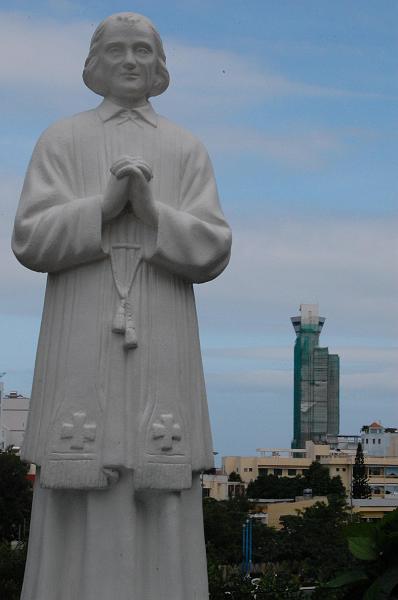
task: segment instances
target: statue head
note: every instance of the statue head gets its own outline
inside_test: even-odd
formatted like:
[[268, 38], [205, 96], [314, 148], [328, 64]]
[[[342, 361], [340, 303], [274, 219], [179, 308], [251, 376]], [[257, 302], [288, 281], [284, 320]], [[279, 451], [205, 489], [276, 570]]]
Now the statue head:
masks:
[[133, 104], [163, 93], [169, 85], [169, 75], [166, 65], [166, 59], [161, 39], [159, 34], [150, 20], [143, 16], [135, 13], [117, 13], [107, 18], [99, 24], [93, 35], [88, 56], [85, 62], [83, 73], [83, 80], [90, 89], [99, 95], [127, 103], [131, 100]]

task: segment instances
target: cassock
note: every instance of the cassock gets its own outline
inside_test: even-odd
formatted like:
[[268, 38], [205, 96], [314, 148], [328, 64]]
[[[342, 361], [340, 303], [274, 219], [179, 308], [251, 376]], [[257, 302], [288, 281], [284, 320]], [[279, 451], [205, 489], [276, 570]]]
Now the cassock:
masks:
[[[38, 465], [29, 554], [40, 552], [42, 558], [34, 573], [28, 560], [22, 599], [27, 600], [107, 600], [113, 595], [121, 600], [202, 600], [206, 598], [199, 472], [213, 466], [212, 445], [192, 284], [212, 280], [227, 266], [232, 236], [220, 208], [212, 168], [204, 147], [194, 136], [154, 112], [150, 104], [129, 111], [106, 100], [97, 108], [53, 124], [39, 139], [29, 166], [15, 222], [13, 249], [19, 261], [30, 269], [49, 273], [36, 361], [29, 420], [22, 451], [23, 459]], [[110, 175], [110, 165], [123, 155], [141, 157], [151, 166], [154, 176], [150, 183], [159, 207], [159, 221], [157, 230], [140, 223], [128, 208], [109, 224], [102, 224], [101, 199]]]

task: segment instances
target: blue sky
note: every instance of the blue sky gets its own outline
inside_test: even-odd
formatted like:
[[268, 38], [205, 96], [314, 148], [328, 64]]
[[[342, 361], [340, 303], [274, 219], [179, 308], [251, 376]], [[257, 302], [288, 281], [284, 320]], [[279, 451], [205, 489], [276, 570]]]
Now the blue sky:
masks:
[[297, 313], [300, 303], [319, 302], [321, 314], [328, 318], [320, 341], [341, 357], [341, 432], [356, 433], [363, 423], [379, 419], [387, 425], [398, 425], [397, 394], [397, 195], [398, 5], [396, 1], [318, 0], [203, 0], [126, 2], [56, 0], [14, 1], [2, 0], [0, 10], [1, 137], [0, 142], [0, 249], [2, 254], [0, 308], [0, 371], [7, 371], [6, 390], [30, 391], [45, 279], [18, 266], [9, 249], [9, 239], [23, 176], [34, 144], [40, 132], [56, 119], [94, 106], [101, 100], [83, 86], [81, 72], [91, 34], [100, 20], [113, 12], [132, 10], [146, 14], [155, 22], [164, 40], [172, 82], [167, 93], [153, 101], [156, 110], [192, 130], [204, 141], [213, 160], [223, 206], [234, 232], [234, 251], [229, 269], [216, 281], [196, 289], [205, 369], [215, 448], [221, 454], [252, 454], [257, 447], [289, 446], [292, 433], [292, 376], [294, 333], [288, 318]]

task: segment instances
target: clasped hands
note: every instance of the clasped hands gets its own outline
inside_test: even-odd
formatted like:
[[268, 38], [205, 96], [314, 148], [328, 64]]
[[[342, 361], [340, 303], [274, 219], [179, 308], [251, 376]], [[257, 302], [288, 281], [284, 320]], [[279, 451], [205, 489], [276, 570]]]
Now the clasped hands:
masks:
[[124, 156], [113, 163], [110, 170], [111, 174], [102, 201], [102, 214], [104, 222], [108, 222], [117, 217], [129, 202], [135, 216], [142, 222], [147, 225], [156, 228], [158, 223], [158, 206], [153, 197], [149, 182], [152, 177], [152, 171], [149, 165], [142, 159], [129, 156]]

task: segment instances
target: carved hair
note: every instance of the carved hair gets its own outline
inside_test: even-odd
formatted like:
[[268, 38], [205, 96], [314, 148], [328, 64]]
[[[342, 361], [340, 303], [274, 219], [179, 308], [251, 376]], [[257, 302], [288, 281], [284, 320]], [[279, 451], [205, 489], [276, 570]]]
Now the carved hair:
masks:
[[112, 15], [108, 17], [99, 24], [92, 37], [88, 56], [85, 62], [83, 73], [83, 80], [87, 87], [96, 93], [102, 96], [107, 96], [107, 83], [102, 78], [98, 50], [101, 39], [107, 24], [113, 22], [120, 22], [132, 24], [141, 23], [150, 30], [154, 37], [157, 58], [156, 73], [152, 87], [148, 94], [148, 97], [162, 94], [167, 88], [169, 84], [169, 74], [166, 65], [166, 58], [163, 47], [162, 41], [159, 34], [150, 20], [144, 16], [137, 13], [126, 12]]

